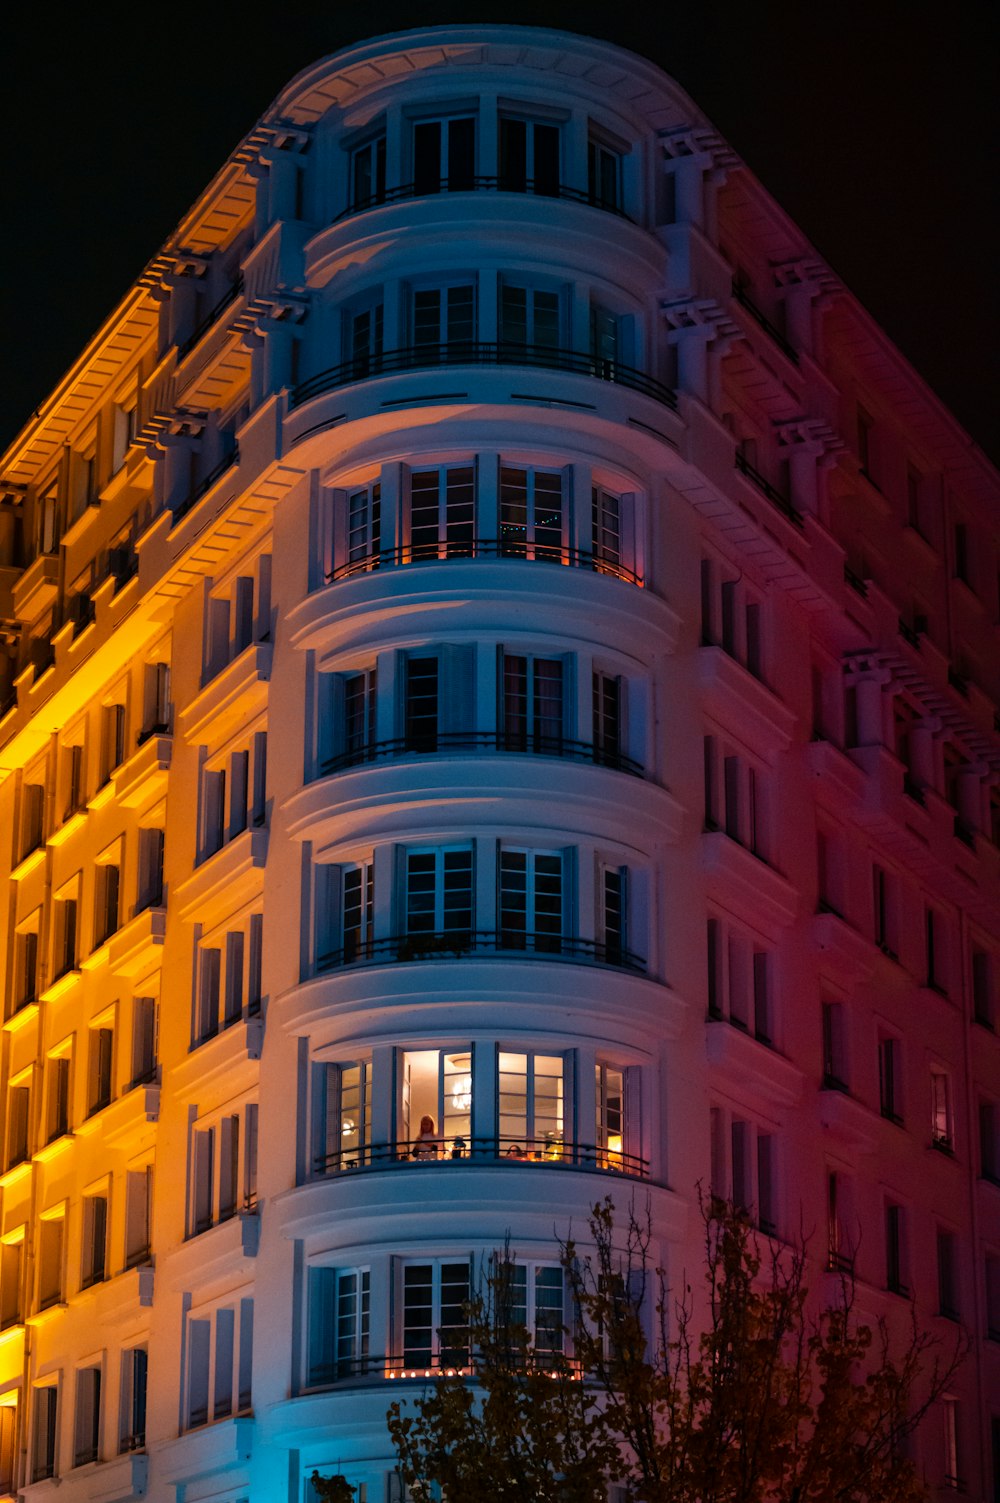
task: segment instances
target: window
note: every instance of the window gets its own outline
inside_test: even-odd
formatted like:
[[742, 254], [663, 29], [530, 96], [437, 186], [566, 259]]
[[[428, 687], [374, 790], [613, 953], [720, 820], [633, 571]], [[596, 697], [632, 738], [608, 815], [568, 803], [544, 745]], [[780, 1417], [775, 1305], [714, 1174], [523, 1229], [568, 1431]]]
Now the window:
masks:
[[602, 866], [599, 873], [599, 886], [598, 941], [596, 949], [596, 957], [614, 965], [630, 964], [632, 958], [628, 949], [628, 870], [624, 867]]
[[743, 755], [731, 750], [715, 736], [709, 735], [704, 739], [705, 828], [713, 831], [722, 828], [729, 837], [761, 859], [766, 859], [766, 818], [763, 775]]
[[540, 1357], [562, 1355], [564, 1348], [565, 1335], [564, 1320], [564, 1279], [562, 1267], [531, 1263], [515, 1263], [512, 1269], [512, 1288], [511, 1315], [513, 1322], [526, 1327], [533, 1341], [536, 1354]]
[[94, 948], [100, 947], [118, 929], [120, 921], [120, 878], [121, 874], [120, 857], [121, 845], [118, 841], [98, 858], [95, 873]]
[[345, 343], [349, 351], [351, 379], [362, 379], [381, 370], [384, 348], [384, 306], [378, 293], [378, 300], [369, 302], [368, 306], [354, 308], [345, 315]]
[[620, 152], [592, 137], [588, 143], [588, 196], [591, 203], [599, 207], [619, 212], [622, 207], [622, 156]]
[[465, 1369], [469, 1360], [467, 1341], [465, 1307], [470, 1297], [470, 1260], [403, 1264], [401, 1272], [400, 1330], [403, 1370], [428, 1372], [432, 1370]]
[[129, 1084], [133, 1086], [155, 1080], [157, 1071], [157, 1005], [154, 997], [137, 997], [133, 999], [132, 1014], [131, 1058]]
[[8, 1015], [11, 1016], [37, 1000], [38, 986], [38, 929], [42, 911], [36, 910], [18, 928], [15, 932], [11, 1003]]
[[500, 341], [504, 357], [517, 361], [519, 353], [524, 351], [539, 352], [558, 349], [562, 342], [561, 298], [559, 291], [511, 284], [505, 278], [500, 287]]
[[246, 1205], [251, 1194], [256, 1199], [257, 1149], [257, 1103], [249, 1103], [238, 1113], [226, 1114], [205, 1125], [198, 1124], [192, 1130], [190, 1157], [190, 1235], [197, 1235], [234, 1216], [241, 1205]]
[[566, 520], [562, 472], [501, 465], [500, 472], [499, 512], [500, 554], [505, 557], [519, 557], [560, 562], [564, 555]]
[[945, 1485], [959, 1490], [963, 1488], [960, 1472], [959, 1428], [958, 1400], [950, 1397], [941, 1398], [943, 1427], [944, 1477]]
[[955, 523], [953, 529], [954, 563], [954, 577], [971, 588], [972, 584], [970, 573], [970, 541], [968, 524], [960, 521]]
[[500, 652], [501, 707], [500, 714], [504, 748], [513, 751], [531, 751], [558, 755], [562, 750], [564, 726], [564, 665], [562, 660]]
[[66, 799], [63, 818], [67, 820], [84, 808], [86, 801], [84, 786], [84, 748], [81, 743], [64, 747], [64, 777], [66, 792]]
[[249, 915], [241, 927], [222, 935], [213, 935], [213, 942], [199, 944], [196, 959], [196, 983], [192, 1024], [192, 1046], [196, 1047], [242, 1019], [260, 1011], [262, 915]]
[[768, 1235], [777, 1234], [777, 1150], [774, 1135], [747, 1120], [727, 1114], [722, 1108], [711, 1108], [711, 1131], [712, 1192], [751, 1215], [761, 1231]]
[[460, 849], [412, 850], [406, 851], [405, 886], [405, 930], [410, 953], [422, 953], [433, 949], [436, 940], [449, 945], [466, 945], [471, 942], [474, 925], [473, 904], [473, 854], [470, 848]]
[[973, 1013], [974, 1021], [985, 1027], [993, 1029], [995, 1014], [995, 976], [994, 961], [991, 953], [974, 946], [971, 956], [971, 972]]
[[368, 1162], [371, 1146], [371, 1065], [369, 1061], [348, 1061], [336, 1064], [320, 1064], [316, 1066], [316, 1167], [321, 1174], [354, 1168]]
[[100, 1026], [89, 1029], [88, 1084], [88, 1117], [108, 1106], [113, 1097], [114, 1032], [112, 1026]]
[[624, 748], [624, 684], [621, 676], [594, 669], [592, 676], [593, 734], [594, 758], [602, 765], [617, 767], [621, 765]]
[[143, 1347], [123, 1349], [121, 1357], [121, 1383], [119, 1417], [119, 1452], [124, 1453], [144, 1448], [146, 1439], [146, 1418], [148, 1367], [147, 1349]]
[[189, 1316], [186, 1327], [186, 1428], [193, 1428], [249, 1409], [252, 1401], [251, 1388], [253, 1324], [253, 1298], [241, 1298], [234, 1305], [217, 1309], [207, 1315]]
[[125, 1180], [125, 1268], [131, 1268], [149, 1261], [151, 1246], [151, 1227], [153, 1168], [151, 1164], [135, 1170], [127, 1170]]
[[410, 475], [410, 557], [414, 560], [472, 556], [475, 550], [475, 468], [471, 465], [412, 471]]
[[164, 662], [146, 663], [143, 680], [143, 708], [142, 725], [139, 738], [140, 744], [153, 735], [170, 733], [170, 676], [169, 665]]
[[979, 1114], [980, 1173], [982, 1178], [996, 1184], [1000, 1184], [1000, 1110], [994, 1102], [981, 1101], [979, 1105]]
[[100, 1460], [101, 1410], [101, 1367], [94, 1366], [78, 1370], [76, 1377], [76, 1406], [74, 1436], [74, 1465], [79, 1466]]
[[375, 482], [348, 494], [346, 505], [346, 533], [344, 557], [348, 573], [363, 565], [371, 567], [377, 564], [381, 549], [381, 482]]
[[16, 1445], [17, 1435], [17, 1415], [18, 1407], [16, 1397], [8, 1395], [3, 1403], [0, 1403], [0, 1495], [15, 1494], [15, 1489], [18, 1457]]
[[543, 195], [558, 196], [560, 183], [560, 130], [557, 124], [529, 120], [501, 114], [499, 122], [499, 186], [502, 192], [531, 192]]
[[108, 1233], [108, 1197], [106, 1193], [84, 1194], [83, 1203], [83, 1230], [81, 1288], [85, 1289], [105, 1279], [108, 1274], [107, 1243]]
[[905, 1296], [908, 1292], [905, 1229], [905, 1214], [903, 1208], [895, 1202], [887, 1201], [884, 1208], [885, 1272], [887, 1288], [891, 1291]]
[[386, 137], [383, 130], [352, 151], [350, 162], [350, 206], [355, 212], [385, 201], [386, 187]]
[[938, 1228], [936, 1236], [938, 1290], [938, 1313], [955, 1321], [959, 1318], [958, 1301], [957, 1240], [953, 1232]]
[[954, 1147], [954, 1137], [951, 1086], [950, 1076], [943, 1070], [932, 1068], [930, 1072], [931, 1114], [931, 1145], [945, 1152], [952, 1152]]
[[0, 1243], [0, 1331], [22, 1323], [24, 1318], [24, 1229], [22, 1225], [15, 1236], [9, 1236]]
[[626, 1072], [619, 1067], [599, 1062], [595, 1066], [596, 1115], [596, 1143], [599, 1166], [613, 1170], [623, 1167], [627, 1141], [626, 1084]]
[[472, 282], [433, 288], [415, 289], [412, 294], [412, 342], [426, 359], [434, 352], [442, 359], [461, 359], [468, 356], [476, 337], [476, 290]]
[[991, 1253], [985, 1257], [985, 1279], [986, 1334], [989, 1340], [1000, 1342], [1000, 1255]]
[[499, 1148], [501, 1154], [533, 1156], [562, 1157], [564, 1140], [564, 1062], [562, 1056], [502, 1051], [497, 1056]]
[[408, 1153], [417, 1161], [463, 1157], [468, 1148], [472, 1122], [472, 1054], [468, 1045], [451, 1050], [406, 1050], [398, 1055], [397, 1089], [399, 1093], [397, 1118], [402, 1133], [396, 1151], [404, 1157]]
[[501, 848], [499, 860], [498, 924], [500, 945], [507, 949], [560, 953], [562, 949], [564, 922], [564, 857], [562, 852]]
[[414, 122], [412, 139], [414, 192], [419, 195], [448, 191], [468, 191], [475, 187], [476, 157], [476, 121], [474, 116], [459, 115], [449, 118]]
[[138, 846], [138, 871], [137, 896], [135, 910], [137, 914], [163, 903], [164, 831], [156, 826], [139, 829]]
[[58, 1399], [58, 1385], [53, 1383], [34, 1388], [34, 1416], [31, 1459], [31, 1479], [35, 1482], [56, 1476]]
[[856, 1233], [850, 1219], [851, 1200], [849, 1179], [842, 1172], [832, 1170], [827, 1172], [828, 1268], [836, 1271], [853, 1269], [856, 1246]]
[[49, 1056], [46, 1060], [45, 1073], [45, 1141], [50, 1144], [69, 1132], [70, 1110], [71, 1059], [68, 1046], [64, 1046], [67, 1052]]
[[307, 1378], [307, 1386], [322, 1386], [368, 1370], [370, 1335], [370, 1273], [368, 1269], [337, 1269], [325, 1267], [311, 1267], [308, 1280], [308, 1308], [309, 1312]]
[[748, 935], [719, 919], [709, 918], [707, 928], [708, 989], [709, 1017], [726, 1019], [736, 1027], [750, 1033], [762, 1043], [771, 1044], [773, 1034], [771, 956]]
[[719, 645], [726, 654], [742, 664], [758, 679], [763, 679], [762, 603], [747, 584], [743, 574], [729, 575], [727, 565], [714, 559], [702, 558], [701, 570], [702, 645]]
[[23, 859], [42, 846], [44, 835], [44, 809], [45, 789], [42, 783], [26, 783], [22, 786], [20, 835], [19, 844], [19, 858]]
[[38, 1310], [43, 1310], [63, 1301], [63, 1285], [64, 1217], [61, 1209], [49, 1214], [44, 1214], [39, 1224], [38, 1283]]
[[53, 979], [57, 980], [77, 968], [77, 915], [78, 911], [77, 890], [77, 878], [73, 883], [56, 895], [53, 904], [54, 958]]
[[823, 1065], [823, 1085], [825, 1089], [847, 1091], [849, 1079], [846, 1044], [846, 1013], [843, 1003], [825, 1000], [821, 1005]]
[[914, 466], [908, 464], [906, 475], [907, 524], [923, 537], [927, 537], [927, 528], [924, 513], [924, 478]]
[[407, 751], [430, 753], [437, 750], [439, 725], [439, 664], [436, 656], [413, 656], [406, 659], [404, 678], [404, 743]]
[[859, 404], [856, 410], [856, 445], [860, 471], [867, 479], [872, 480], [873, 435], [875, 426], [873, 417]]
[[947, 974], [944, 920], [939, 912], [927, 905], [924, 911], [925, 934], [926, 983], [929, 988], [943, 995], [947, 995]]
[[879, 1089], [879, 1103], [881, 1116], [897, 1124], [902, 1124], [902, 1093], [901, 1048], [900, 1040], [894, 1036], [882, 1035], [878, 1043]]
[[895, 879], [883, 867], [876, 863], [872, 866], [873, 882], [873, 935], [876, 945], [892, 959], [897, 959], [897, 896]]
[[114, 703], [103, 707], [101, 715], [100, 768], [101, 773], [100, 780], [102, 786], [107, 783], [114, 771], [123, 763], [125, 756], [126, 717], [124, 705]]
[[7, 1094], [7, 1127], [5, 1165], [7, 1170], [27, 1161], [30, 1151], [30, 1072], [26, 1072], [11, 1082]]

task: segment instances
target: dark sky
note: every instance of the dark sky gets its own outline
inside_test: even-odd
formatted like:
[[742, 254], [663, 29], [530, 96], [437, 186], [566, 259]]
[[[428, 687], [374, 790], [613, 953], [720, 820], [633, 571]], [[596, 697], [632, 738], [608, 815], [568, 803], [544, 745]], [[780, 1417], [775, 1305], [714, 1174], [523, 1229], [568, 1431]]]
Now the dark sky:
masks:
[[994, 4], [971, 0], [941, 7], [924, 0], [694, 0], [690, 3], [541, 0], [504, 6], [387, 0], [274, 3], [267, 31], [255, 19], [260, 9], [226, 3], [142, 8], [114, 3], [53, 8], [39, 1], [9, 9], [4, 22], [5, 221], [0, 239], [0, 446], [4, 448], [157, 249], [229, 152], [293, 74], [316, 58], [375, 33], [441, 21], [504, 20], [555, 25], [606, 37], [650, 56], [682, 84], [984, 448], [1000, 459], [996, 413], [999, 268], [995, 224], [998, 149]]

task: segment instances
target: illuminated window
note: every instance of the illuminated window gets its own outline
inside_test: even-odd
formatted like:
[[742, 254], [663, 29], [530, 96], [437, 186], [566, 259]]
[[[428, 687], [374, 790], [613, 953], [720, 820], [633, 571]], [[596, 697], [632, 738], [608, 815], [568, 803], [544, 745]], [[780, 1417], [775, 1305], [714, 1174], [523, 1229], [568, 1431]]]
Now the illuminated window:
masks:
[[318, 1173], [328, 1173], [357, 1167], [368, 1162], [371, 1146], [371, 1065], [369, 1061], [348, 1061], [335, 1064], [320, 1064], [315, 1067], [315, 1162]]
[[627, 1139], [626, 1106], [626, 1072], [619, 1067], [599, 1062], [595, 1067], [596, 1111], [596, 1129], [598, 1160], [602, 1167], [613, 1169], [622, 1168]]
[[954, 1147], [954, 1131], [951, 1084], [950, 1076], [943, 1070], [932, 1068], [930, 1074], [931, 1116], [931, 1142], [933, 1146], [946, 1152], [951, 1152]]
[[564, 1153], [565, 1126], [564, 1107], [566, 1092], [564, 1078], [564, 1061], [563, 1056], [501, 1050], [497, 1057], [497, 1088], [499, 1139], [498, 1147], [501, 1155], [562, 1159]]
[[473, 1103], [472, 1054], [469, 1045], [451, 1050], [399, 1050], [397, 1057], [397, 1120], [401, 1130], [396, 1154], [424, 1162], [441, 1158], [462, 1158], [468, 1153], [471, 1132]]

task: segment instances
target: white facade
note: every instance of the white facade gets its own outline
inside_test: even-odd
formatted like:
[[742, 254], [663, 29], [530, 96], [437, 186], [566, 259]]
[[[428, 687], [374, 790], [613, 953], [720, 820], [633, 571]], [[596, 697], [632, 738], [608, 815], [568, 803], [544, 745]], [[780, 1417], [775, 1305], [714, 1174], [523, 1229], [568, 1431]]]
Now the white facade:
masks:
[[947, 1347], [964, 1327], [971, 1355], [915, 1445], [932, 1487], [987, 1502], [1000, 1484], [1000, 685], [998, 477], [680, 89], [648, 62], [607, 44], [540, 29], [477, 27], [411, 32], [341, 52], [294, 79], [220, 173], [3, 461], [0, 530], [9, 675], [1, 729], [5, 1108], [0, 1198], [0, 1485], [29, 1499], [304, 1500], [313, 1468], [342, 1470], [371, 1503], [393, 1496], [385, 1408], [463, 1357], [444, 1340], [477, 1261], [510, 1234], [536, 1329], [559, 1325], [558, 1239], [604, 1196], [651, 1207], [657, 1258], [673, 1278], [700, 1266], [699, 1182], [749, 1203], [766, 1232], [810, 1235], [815, 1284], [852, 1262], [862, 1309], [905, 1327], [909, 1303]]

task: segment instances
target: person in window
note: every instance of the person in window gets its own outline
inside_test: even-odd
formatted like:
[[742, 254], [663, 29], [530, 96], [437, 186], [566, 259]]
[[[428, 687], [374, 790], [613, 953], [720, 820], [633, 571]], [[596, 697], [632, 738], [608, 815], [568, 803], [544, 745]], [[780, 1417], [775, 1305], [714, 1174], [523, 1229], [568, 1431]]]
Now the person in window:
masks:
[[412, 1153], [413, 1158], [420, 1160], [429, 1160], [438, 1158], [442, 1148], [442, 1143], [436, 1132], [433, 1118], [427, 1114], [421, 1117], [419, 1134], [413, 1146]]

